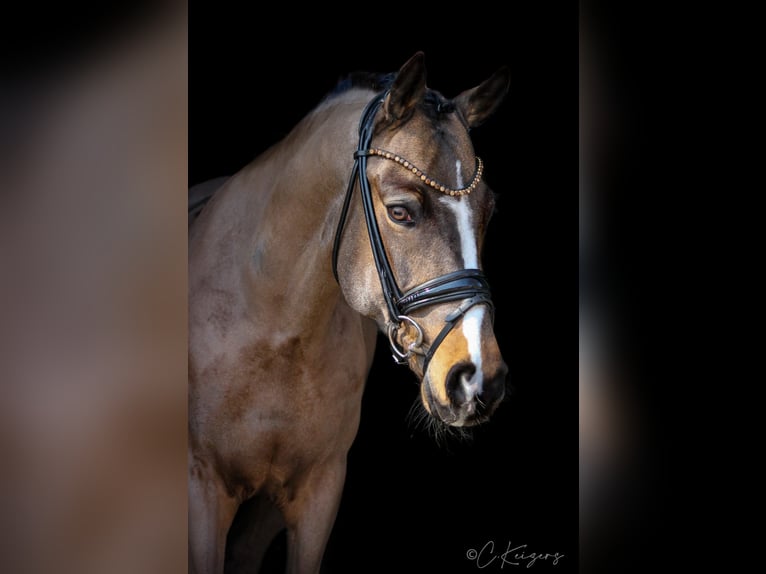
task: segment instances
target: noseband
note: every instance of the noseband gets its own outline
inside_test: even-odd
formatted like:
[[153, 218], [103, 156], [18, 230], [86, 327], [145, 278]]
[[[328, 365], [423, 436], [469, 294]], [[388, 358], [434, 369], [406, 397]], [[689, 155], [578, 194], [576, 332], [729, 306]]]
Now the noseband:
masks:
[[[476, 174], [468, 187], [458, 190], [451, 189], [431, 179], [419, 169], [396, 154], [370, 147], [373, 131], [374, 118], [385, 98], [385, 93], [377, 95], [367, 104], [360, 119], [358, 148], [354, 154], [354, 162], [334, 241], [332, 263], [334, 276], [338, 281], [337, 260], [341, 238], [355, 184], [358, 179], [369, 240], [388, 311], [387, 333], [395, 362], [405, 365], [414, 354], [424, 356], [422, 368], [424, 378], [430, 362], [440, 344], [468, 310], [478, 304], [485, 304], [494, 310], [488, 282], [480, 269], [461, 269], [427, 281], [403, 293], [397, 284], [383, 244], [376, 218], [370, 185], [366, 173], [368, 156], [374, 155], [397, 162], [426, 184], [440, 192], [453, 196], [467, 195], [477, 186], [482, 175], [483, 165], [477, 156]], [[445, 325], [426, 351], [423, 347], [423, 329], [408, 314], [419, 308], [459, 300], [463, 302], [445, 318]], [[398, 341], [401, 330], [410, 328], [415, 329], [415, 340], [405, 346]]]

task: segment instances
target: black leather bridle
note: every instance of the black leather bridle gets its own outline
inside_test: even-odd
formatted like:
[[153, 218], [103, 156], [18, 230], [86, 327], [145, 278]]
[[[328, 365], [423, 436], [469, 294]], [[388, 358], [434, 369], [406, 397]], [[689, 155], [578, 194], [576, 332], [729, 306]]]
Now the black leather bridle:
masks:
[[[374, 97], [366, 106], [360, 119], [358, 147], [354, 154], [354, 162], [334, 241], [332, 263], [334, 277], [338, 280], [337, 263], [338, 253], [343, 231], [355, 185], [358, 180], [368, 234], [377, 271], [388, 310], [387, 332], [394, 359], [401, 364], [406, 364], [413, 354], [423, 355], [422, 373], [424, 377], [430, 362], [440, 344], [467, 311], [477, 304], [486, 304], [494, 311], [489, 285], [482, 271], [478, 269], [461, 269], [427, 281], [403, 293], [397, 284], [383, 244], [375, 214], [371, 189], [366, 173], [375, 117], [386, 96], [385, 92]], [[445, 325], [427, 349], [423, 349], [423, 330], [408, 314], [414, 310], [427, 306], [459, 300], [463, 302], [445, 318]], [[410, 326], [416, 330], [416, 338], [405, 348], [396, 339], [401, 328]]]

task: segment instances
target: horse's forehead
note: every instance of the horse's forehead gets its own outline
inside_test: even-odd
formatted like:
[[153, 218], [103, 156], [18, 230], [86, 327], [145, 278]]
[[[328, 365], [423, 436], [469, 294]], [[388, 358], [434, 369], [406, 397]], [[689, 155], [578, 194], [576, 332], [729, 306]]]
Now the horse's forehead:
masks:
[[456, 113], [442, 114], [435, 118], [429, 117], [422, 112], [415, 114], [413, 118], [390, 134], [390, 144], [396, 152], [402, 155], [410, 155], [413, 162], [419, 160], [433, 166], [443, 162], [453, 167], [457, 160], [465, 164], [473, 161], [474, 155], [473, 147], [468, 132], [458, 117]]
[[[423, 172], [423, 177], [434, 180], [448, 188], [460, 189], [470, 184], [476, 173], [477, 161], [472, 143], [467, 129], [454, 111], [435, 118], [419, 113], [402, 126], [390, 132], [377, 141], [373, 140], [373, 147], [378, 146], [402, 158]], [[378, 166], [379, 174], [390, 173], [399, 175], [403, 171], [400, 166], [393, 162], [381, 162]], [[484, 194], [475, 192], [463, 197], [464, 203], [473, 204], [484, 204], [481, 198]]]

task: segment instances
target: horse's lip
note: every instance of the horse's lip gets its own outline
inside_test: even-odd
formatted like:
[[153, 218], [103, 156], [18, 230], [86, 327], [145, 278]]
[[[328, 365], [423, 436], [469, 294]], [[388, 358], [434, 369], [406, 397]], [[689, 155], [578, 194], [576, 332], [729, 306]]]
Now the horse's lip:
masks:
[[429, 379], [424, 378], [421, 384], [425, 385], [425, 395], [430, 407], [431, 416], [433, 416], [445, 424], [451, 425], [458, 421], [461, 418], [453, 412], [449, 407], [446, 407], [434, 399]]
[[473, 415], [465, 420], [463, 426], [468, 427], [478, 426], [487, 422], [490, 420], [490, 417], [486, 415]]

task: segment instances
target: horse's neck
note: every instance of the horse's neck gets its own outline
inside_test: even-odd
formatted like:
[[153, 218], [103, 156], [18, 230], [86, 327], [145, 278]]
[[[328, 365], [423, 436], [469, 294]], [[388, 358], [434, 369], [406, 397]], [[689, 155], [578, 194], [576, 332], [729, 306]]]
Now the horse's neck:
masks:
[[221, 191], [221, 195], [210, 207], [212, 211], [204, 222], [198, 243], [206, 253], [200, 260], [207, 269], [202, 272], [209, 287], [229, 292], [230, 303], [236, 298], [236, 313], [256, 318], [260, 324], [274, 326], [285, 333], [305, 332], [305, 328], [328, 328], [340, 309], [348, 310], [332, 274], [331, 251], [346, 184], [352, 166], [358, 117], [369, 96], [356, 93], [322, 106], [305, 118], [285, 139], [238, 173]]

